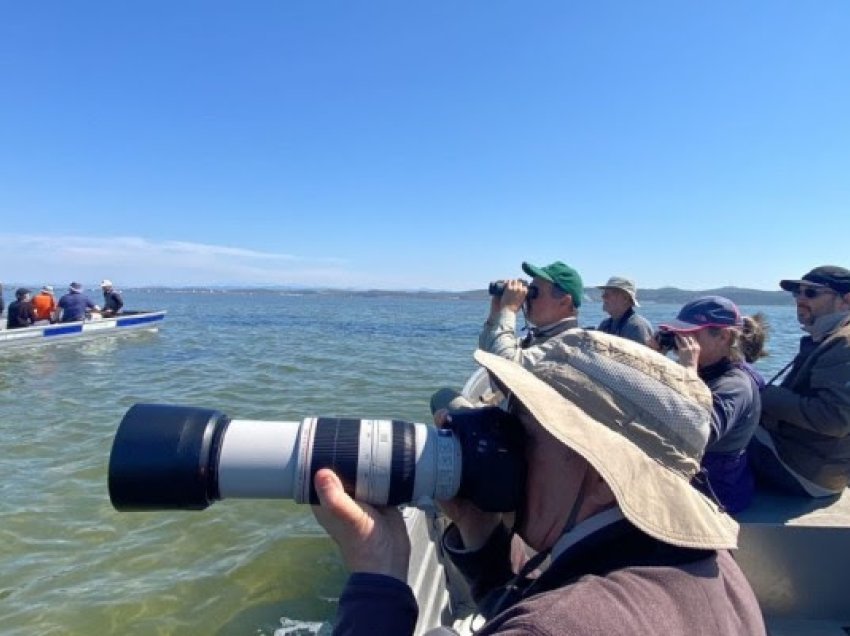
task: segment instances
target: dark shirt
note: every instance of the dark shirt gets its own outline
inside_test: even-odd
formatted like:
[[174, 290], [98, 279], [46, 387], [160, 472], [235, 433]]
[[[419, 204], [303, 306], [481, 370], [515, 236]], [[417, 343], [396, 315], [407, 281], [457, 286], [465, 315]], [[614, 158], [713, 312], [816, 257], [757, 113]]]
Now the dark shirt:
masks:
[[104, 298], [104, 311], [115, 314], [120, 312], [124, 304], [121, 293], [113, 289], [111, 290], [104, 290], [103, 294]]
[[7, 329], [13, 329], [27, 327], [32, 325], [37, 319], [32, 303], [29, 301], [16, 300], [11, 302], [8, 308], [7, 319]]
[[[699, 369], [699, 375], [711, 391], [713, 404], [711, 423], [712, 428], [701, 466], [707, 471], [710, 486], [728, 512], [736, 512], [745, 508], [751, 501], [754, 489], [753, 477], [747, 466], [747, 457], [745, 450], [758, 424], [761, 411], [761, 403], [756, 381], [747, 370], [727, 358], [707, 367]], [[697, 487], [706, 492], [704, 485], [696, 483]]]
[[62, 315], [61, 322], [65, 323], [70, 322], [81, 321], [85, 319], [87, 309], [94, 309], [96, 306], [88, 297], [81, 293], [77, 292], [69, 292], [60, 298], [58, 305], [62, 310]]

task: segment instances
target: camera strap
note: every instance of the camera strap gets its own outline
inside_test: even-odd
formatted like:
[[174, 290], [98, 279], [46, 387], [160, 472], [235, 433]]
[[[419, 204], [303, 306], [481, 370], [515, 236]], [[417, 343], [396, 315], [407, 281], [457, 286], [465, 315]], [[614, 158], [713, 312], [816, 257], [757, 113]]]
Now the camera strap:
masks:
[[[517, 574], [507, 583], [503, 592], [489, 610], [491, 616], [496, 614], [504, 608], [511, 606], [528, 593], [538, 579], [528, 577], [541, 566], [550, 557], [551, 547], [536, 554], [526, 562]], [[583, 478], [579, 491], [573, 504], [561, 534], [565, 534], [575, 527], [579, 511], [585, 499], [587, 480]], [[524, 517], [523, 507], [516, 511], [513, 526], [510, 531], [510, 536], [514, 537]]]

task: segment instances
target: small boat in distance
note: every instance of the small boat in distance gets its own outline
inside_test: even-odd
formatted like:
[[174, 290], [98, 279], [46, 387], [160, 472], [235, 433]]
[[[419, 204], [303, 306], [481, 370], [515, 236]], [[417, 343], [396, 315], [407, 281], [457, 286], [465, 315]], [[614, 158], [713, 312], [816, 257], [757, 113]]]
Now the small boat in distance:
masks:
[[158, 311], [129, 311], [113, 316], [105, 317], [95, 314], [83, 321], [34, 326], [16, 329], [0, 329], [0, 352], [17, 349], [21, 347], [43, 345], [51, 343], [84, 340], [107, 335], [117, 335], [141, 331], [157, 331], [166, 314], [166, 310]]

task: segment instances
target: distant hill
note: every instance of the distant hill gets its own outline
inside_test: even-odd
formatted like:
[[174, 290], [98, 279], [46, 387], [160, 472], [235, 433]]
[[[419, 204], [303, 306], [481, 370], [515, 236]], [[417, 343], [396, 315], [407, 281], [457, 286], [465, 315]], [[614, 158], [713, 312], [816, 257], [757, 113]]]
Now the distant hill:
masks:
[[[683, 304], [696, 297], [708, 295], [718, 295], [726, 297], [740, 305], [786, 305], [790, 302], [788, 293], [780, 290], [772, 291], [732, 287], [727, 287], [705, 290], [685, 290], [672, 287], [665, 287], [657, 289], [638, 289], [638, 298], [641, 303]], [[587, 294], [593, 299], [599, 299], [599, 290], [594, 289]]]
[[[261, 294], [321, 296], [400, 297], [419, 297], [424, 299], [447, 300], [458, 299], [462, 300], [487, 298], [487, 289], [460, 291], [426, 290], [365, 290], [330, 288], [256, 287], [195, 287], [153, 287], [137, 288], [141, 291], [155, 291], [169, 293], [230, 294]], [[741, 305], [787, 305], [790, 301], [787, 293], [782, 291], [771, 291], [733, 287], [725, 287], [707, 290], [686, 290], [673, 287], [664, 287], [657, 289], [638, 289], [638, 297], [641, 303], [683, 304], [696, 297], [706, 295], [722, 295]], [[590, 288], [585, 291], [587, 301], [601, 302], [601, 291], [595, 288]]]

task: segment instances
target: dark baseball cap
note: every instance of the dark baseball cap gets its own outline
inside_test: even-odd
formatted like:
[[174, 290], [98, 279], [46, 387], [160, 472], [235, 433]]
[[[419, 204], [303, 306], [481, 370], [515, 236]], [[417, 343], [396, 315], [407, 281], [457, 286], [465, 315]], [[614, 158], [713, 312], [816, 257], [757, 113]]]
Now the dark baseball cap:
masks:
[[675, 320], [659, 325], [661, 329], [680, 332], [690, 332], [709, 327], [743, 327], [743, 319], [736, 305], [730, 299], [720, 296], [704, 296], [691, 301], [683, 306]]
[[533, 277], [538, 277], [550, 282], [571, 295], [574, 307], [580, 307], [583, 295], [583, 283], [581, 278], [577, 271], [560, 261], [557, 261], [544, 267], [538, 267], [525, 262], [522, 263], [522, 268], [525, 273]]
[[817, 267], [806, 274], [799, 280], [792, 280], [784, 279], [780, 281], [780, 287], [786, 291], [792, 292], [798, 289], [801, 284], [805, 284], [815, 286], [827, 287], [840, 294], [850, 293], [850, 271], [844, 268], [836, 266], [826, 265]]

